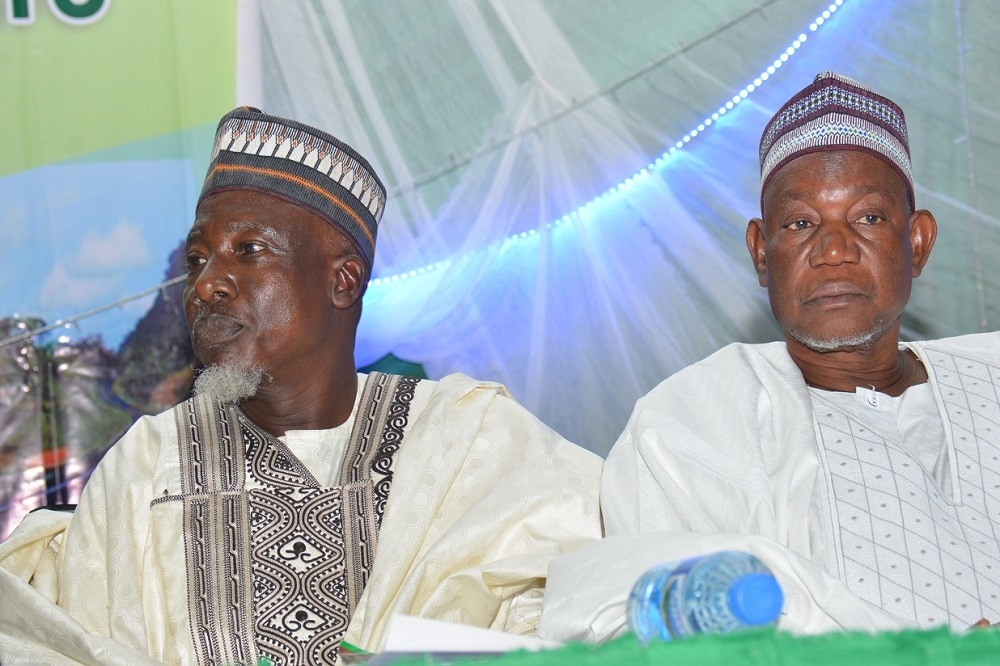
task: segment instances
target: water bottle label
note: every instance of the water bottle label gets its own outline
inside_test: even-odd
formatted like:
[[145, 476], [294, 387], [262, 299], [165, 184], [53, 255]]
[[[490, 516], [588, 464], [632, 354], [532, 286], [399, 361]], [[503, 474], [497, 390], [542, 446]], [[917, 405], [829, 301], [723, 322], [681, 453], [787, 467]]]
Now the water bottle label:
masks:
[[703, 558], [695, 557], [681, 562], [675, 566], [670, 574], [670, 578], [663, 596], [663, 607], [666, 620], [666, 628], [672, 639], [679, 638], [692, 633], [692, 628], [686, 615], [687, 609], [683, 595], [684, 586], [690, 572]]
[[663, 596], [662, 607], [665, 612], [666, 620], [666, 627], [671, 639], [681, 638], [681, 634], [679, 628], [687, 624], [682, 614], [683, 604], [675, 602], [671, 603], [672, 596], [680, 596], [682, 587], [687, 576], [687, 570], [683, 571], [675, 571], [671, 577]]

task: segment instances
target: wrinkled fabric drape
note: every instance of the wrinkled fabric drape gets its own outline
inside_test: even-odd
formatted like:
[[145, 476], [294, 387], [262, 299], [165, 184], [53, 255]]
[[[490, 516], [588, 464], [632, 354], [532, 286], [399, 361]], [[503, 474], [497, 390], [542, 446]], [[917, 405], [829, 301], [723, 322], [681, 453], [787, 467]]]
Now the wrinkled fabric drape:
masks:
[[[504, 382], [526, 406], [567, 437], [603, 454], [621, 430], [636, 399], [664, 377], [733, 340], [764, 341], [779, 337], [743, 244], [746, 221], [760, 212], [757, 143], [764, 124], [783, 101], [826, 68], [856, 78], [901, 103], [909, 122], [918, 204], [935, 212], [942, 230], [929, 267], [917, 282], [903, 331], [912, 338], [996, 329], [992, 306], [1000, 285], [988, 265], [1000, 235], [990, 205], [997, 200], [992, 71], [1000, 61], [993, 35], [1000, 9], [990, 3], [943, 0], [895, 1], [847, 0], [831, 13], [826, 3], [787, 1], [577, 3], [565, 1], [510, 0], [407, 3], [376, 11], [359, 0], [317, 0], [306, 3], [261, 2], [265, 108], [327, 128], [369, 157], [389, 187], [391, 197], [379, 233], [374, 282], [367, 292], [357, 354], [361, 365], [389, 353], [423, 364], [432, 377], [456, 370]], [[707, 128], [702, 122], [761, 74], [803, 34], [808, 38], [766, 81]], [[655, 168], [647, 167], [679, 140], [684, 147]], [[702, 131], [687, 143], [682, 137], [701, 124]]]

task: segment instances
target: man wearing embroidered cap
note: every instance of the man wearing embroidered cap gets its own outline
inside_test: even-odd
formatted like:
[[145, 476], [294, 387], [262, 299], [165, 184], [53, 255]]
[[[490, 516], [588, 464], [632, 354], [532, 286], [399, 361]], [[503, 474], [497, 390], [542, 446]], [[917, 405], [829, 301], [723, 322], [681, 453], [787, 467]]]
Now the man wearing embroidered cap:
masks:
[[[1000, 552], [996, 481], [1000, 476], [1000, 403], [1000, 341], [995, 333], [924, 342], [900, 342], [900, 320], [914, 278], [921, 273], [936, 238], [936, 223], [929, 211], [916, 209], [905, 120], [898, 105], [853, 80], [827, 72], [789, 100], [766, 125], [760, 144], [762, 216], [749, 222], [746, 244], [785, 341], [759, 345], [733, 344], [667, 379], [638, 402], [628, 425], [608, 457], [602, 477], [602, 504], [608, 540], [552, 563], [541, 636], [605, 638], [621, 628], [625, 618], [610, 611], [627, 593], [628, 584], [653, 563], [730, 549], [752, 551], [774, 571], [787, 596], [779, 627], [807, 633], [840, 628], [885, 629], [942, 625], [965, 629], [983, 618], [1000, 621]], [[593, 571], [622, 585], [598, 590], [601, 597], [564, 603], [563, 588], [592, 589], [578, 572]], [[592, 562], [627, 562], [614, 571]]]
[[418, 615], [530, 635], [537, 629], [548, 560], [601, 536], [596, 490], [601, 459], [561, 438], [513, 401], [502, 386], [454, 374], [436, 382], [379, 373], [358, 375], [353, 355], [362, 295], [369, 278], [386, 192], [370, 164], [349, 146], [318, 129], [242, 107], [223, 117], [186, 247], [188, 274], [184, 306], [194, 348], [204, 367], [196, 382], [196, 396], [161, 415], [143, 418], [112, 448], [94, 473], [70, 522], [34, 513], [0, 548], [0, 660], [120, 663], [335, 664], [342, 642], [366, 650], [380, 649], [391, 614]]

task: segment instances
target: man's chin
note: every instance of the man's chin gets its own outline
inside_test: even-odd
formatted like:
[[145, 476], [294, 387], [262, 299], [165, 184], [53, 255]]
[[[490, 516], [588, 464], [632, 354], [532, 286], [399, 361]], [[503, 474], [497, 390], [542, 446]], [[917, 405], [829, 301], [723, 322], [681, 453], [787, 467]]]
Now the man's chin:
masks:
[[820, 353], [863, 351], [871, 348], [884, 331], [867, 331], [859, 334], [843, 335], [816, 336], [798, 332], [788, 331], [788, 335], [797, 342], [813, 351]]
[[237, 404], [255, 396], [261, 384], [268, 377], [262, 369], [255, 367], [239, 367], [231, 365], [221, 365], [217, 364], [208, 366], [199, 373], [195, 381], [194, 388], [195, 395], [207, 395], [219, 402]]

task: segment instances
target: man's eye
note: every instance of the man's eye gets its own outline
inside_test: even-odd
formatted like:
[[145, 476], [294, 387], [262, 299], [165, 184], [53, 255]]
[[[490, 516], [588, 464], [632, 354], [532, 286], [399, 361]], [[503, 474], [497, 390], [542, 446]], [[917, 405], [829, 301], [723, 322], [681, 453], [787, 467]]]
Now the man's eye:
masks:
[[791, 229], [801, 230], [805, 229], [809, 227], [809, 220], [799, 219], [794, 221], [789, 225]]
[[241, 249], [242, 253], [248, 255], [255, 254], [264, 250], [265, 246], [261, 243], [250, 241], [241, 244]]
[[186, 257], [186, 264], [189, 271], [190, 271], [201, 266], [205, 263], [205, 259], [203, 257], [195, 255], [190, 255]]
[[867, 214], [862, 217], [860, 221], [864, 222], [866, 224], [873, 225], [878, 223], [881, 219], [880, 215], [872, 214]]

